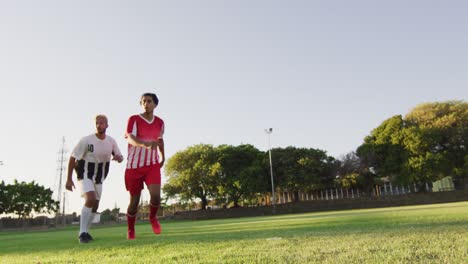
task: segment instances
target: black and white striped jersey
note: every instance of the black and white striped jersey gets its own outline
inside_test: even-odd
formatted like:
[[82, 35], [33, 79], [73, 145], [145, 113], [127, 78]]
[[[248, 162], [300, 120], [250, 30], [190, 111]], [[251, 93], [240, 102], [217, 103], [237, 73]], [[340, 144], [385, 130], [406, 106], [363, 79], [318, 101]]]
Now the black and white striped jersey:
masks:
[[111, 136], [106, 135], [105, 139], [99, 139], [94, 133], [81, 139], [77, 146], [73, 150], [71, 156], [76, 159], [75, 171], [79, 180], [86, 178], [92, 179], [97, 184], [102, 184], [108, 174], [112, 155], [122, 155], [115, 140]]

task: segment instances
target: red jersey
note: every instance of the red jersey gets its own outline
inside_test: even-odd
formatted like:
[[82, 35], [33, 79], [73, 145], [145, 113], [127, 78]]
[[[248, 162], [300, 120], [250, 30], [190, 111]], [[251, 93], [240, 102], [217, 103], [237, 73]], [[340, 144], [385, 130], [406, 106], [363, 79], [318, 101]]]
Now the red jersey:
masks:
[[[163, 120], [156, 116], [154, 116], [152, 121], [148, 121], [140, 115], [134, 115], [129, 118], [127, 126], [125, 137], [126, 139], [130, 133], [135, 136], [139, 139], [145, 141], [155, 141], [163, 137], [164, 129], [164, 124]], [[159, 157], [157, 149], [148, 149], [144, 147], [138, 147], [128, 144], [127, 169], [134, 169], [152, 165], [159, 163]]]

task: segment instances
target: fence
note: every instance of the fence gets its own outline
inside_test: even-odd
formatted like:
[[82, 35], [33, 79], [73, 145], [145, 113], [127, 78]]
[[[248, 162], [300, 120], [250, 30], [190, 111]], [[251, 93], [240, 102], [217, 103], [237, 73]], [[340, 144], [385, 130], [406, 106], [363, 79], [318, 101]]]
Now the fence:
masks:
[[468, 201], [468, 189], [463, 190], [459, 190], [443, 192], [424, 192], [412, 193], [378, 196], [362, 196], [348, 199], [346, 198], [332, 199], [330, 194], [328, 201], [324, 192], [324, 200], [317, 199], [297, 202], [282, 203], [276, 205], [275, 213], [272, 206], [262, 206], [224, 209], [198, 210], [177, 212], [170, 216], [165, 217], [169, 219], [180, 220], [197, 220], [244, 217], [272, 215], [277, 214], [285, 214], [340, 210], [375, 208], [390, 207], [412, 205], [434, 204], [464, 201]]
[[[297, 193], [285, 191], [276, 192], [276, 204], [282, 204], [301, 201], [331, 200], [348, 199], [353, 199], [363, 197], [378, 197], [385, 196], [404, 195], [412, 193], [425, 192], [432, 192], [431, 185], [427, 183], [402, 186], [395, 186], [390, 183], [385, 183], [381, 186], [375, 185], [370, 192], [366, 192], [361, 189], [353, 188], [348, 189], [338, 188], [331, 188], [309, 192], [297, 192]], [[261, 201], [259, 205], [272, 205], [272, 197], [270, 196]], [[443, 189], [444, 191], [453, 190], [453, 189]], [[297, 194], [297, 199], [294, 198]]]

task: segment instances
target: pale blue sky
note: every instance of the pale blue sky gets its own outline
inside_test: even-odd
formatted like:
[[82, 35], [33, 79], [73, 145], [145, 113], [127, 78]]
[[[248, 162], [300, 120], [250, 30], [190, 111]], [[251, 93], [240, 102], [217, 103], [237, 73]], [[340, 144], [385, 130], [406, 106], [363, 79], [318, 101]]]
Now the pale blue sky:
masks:
[[[405, 114], [416, 105], [424, 102], [468, 98], [468, 1], [458, 1], [245, 1], [2, 1], [0, 6], [0, 109], [2, 128], [0, 134], [0, 178], [10, 184], [15, 178], [21, 181], [35, 180], [46, 187], [57, 189], [57, 160], [62, 136], [66, 136], [66, 145], [69, 152], [80, 138], [93, 132], [93, 116], [98, 113], [106, 113], [110, 120], [109, 134], [116, 139], [122, 151], [126, 154], [126, 143], [123, 138], [126, 120], [132, 114], [140, 112], [139, 97], [143, 92], [156, 92], [161, 100], [156, 113], [166, 121], [167, 157], [194, 144], [252, 144], [262, 150], [268, 148], [264, 128], [273, 127], [272, 142], [273, 147], [294, 146], [320, 148], [337, 157], [355, 149], [369, 132], [387, 118], [397, 114]], [[105, 184], [101, 209], [112, 208], [116, 203], [124, 212], [128, 199], [123, 180], [124, 164], [112, 164], [109, 177]], [[67, 194], [67, 212], [79, 212], [83, 202], [76, 192]]]

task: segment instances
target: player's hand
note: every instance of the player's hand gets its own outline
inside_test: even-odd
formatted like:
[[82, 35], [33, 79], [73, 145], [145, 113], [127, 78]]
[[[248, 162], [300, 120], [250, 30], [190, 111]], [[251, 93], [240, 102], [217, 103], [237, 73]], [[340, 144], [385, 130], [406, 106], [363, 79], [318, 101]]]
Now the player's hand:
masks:
[[118, 161], [116, 162], [121, 163], [123, 160], [123, 156], [121, 155], [114, 155], [113, 158], [113, 160]]
[[163, 138], [158, 138], [158, 141], [157, 139], [159, 146], [164, 146], [164, 142]]
[[150, 149], [155, 148], [155, 144], [157, 147], [157, 142], [153, 141], [146, 141], [148, 142], [144, 142], [143, 144], [146, 149]]
[[66, 189], [70, 191], [73, 191], [73, 188], [75, 188], [74, 182], [71, 180], [67, 180], [66, 184], [65, 185]]
[[157, 141], [151, 141], [151, 146], [150, 147], [151, 149], [155, 149], [159, 146], [159, 142]]
[[162, 161], [159, 162], [159, 164], [161, 168], [164, 164], [165, 160], [164, 158], [160, 160]]

